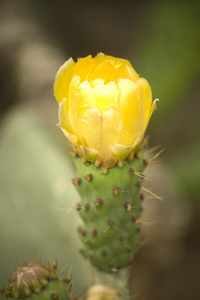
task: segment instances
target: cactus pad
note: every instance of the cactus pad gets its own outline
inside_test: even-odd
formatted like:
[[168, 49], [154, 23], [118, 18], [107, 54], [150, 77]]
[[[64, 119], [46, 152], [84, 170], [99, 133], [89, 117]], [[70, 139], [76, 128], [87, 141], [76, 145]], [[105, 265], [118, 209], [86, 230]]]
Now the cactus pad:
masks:
[[138, 249], [139, 228], [139, 224], [138, 220], [141, 215], [141, 209], [142, 197], [140, 190], [142, 184], [143, 176], [141, 175], [145, 168], [145, 162], [142, 157], [134, 157], [132, 161], [127, 160], [121, 165], [110, 169], [107, 173], [103, 171], [103, 166], [97, 167], [93, 164], [87, 162], [83, 163], [79, 157], [74, 158], [77, 171], [79, 177], [72, 180], [81, 197], [81, 202], [77, 204], [77, 210], [84, 223], [83, 225], [78, 227], [78, 232], [83, 243], [84, 247], [80, 251], [84, 257], [90, 261], [95, 266], [99, 269], [108, 272], [114, 272], [129, 265], [132, 261], [134, 256]]

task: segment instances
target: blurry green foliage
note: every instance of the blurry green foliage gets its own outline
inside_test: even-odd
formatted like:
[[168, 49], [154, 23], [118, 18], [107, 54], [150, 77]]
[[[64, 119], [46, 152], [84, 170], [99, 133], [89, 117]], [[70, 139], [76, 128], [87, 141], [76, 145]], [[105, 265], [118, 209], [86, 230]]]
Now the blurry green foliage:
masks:
[[144, 11], [142, 28], [140, 32], [140, 44], [136, 49], [132, 48], [133, 57], [130, 50], [130, 58], [136, 70], [149, 81], [153, 94], [153, 98], [159, 98], [160, 100], [157, 104], [157, 111], [155, 111], [151, 119], [148, 130], [154, 142], [160, 143], [167, 148], [164, 155], [173, 178], [177, 183], [180, 189], [186, 196], [189, 201], [195, 203], [199, 202], [200, 187], [199, 183], [200, 173], [200, 162], [198, 138], [196, 129], [200, 128], [199, 111], [200, 107], [199, 98], [199, 88], [198, 79], [200, 67], [200, 23], [199, 19], [200, 1], [173, 1], [153, 1], [146, 11]]
[[198, 205], [198, 208], [200, 208], [200, 183], [199, 185], [200, 177], [200, 144], [196, 144], [196, 145], [188, 155], [188, 151], [183, 151], [178, 158], [174, 158], [172, 162], [168, 161], [172, 167], [171, 166], [172, 173], [171, 175], [173, 180], [176, 182], [177, 187], [182, 194], [185, 195], [186, 199], [195, 206]]
[[168, 115], [169, 111], [176, 109], [181, 105], [181, 99], [190, 88], [200, 66], [200, 33], [199, 10], [200, 6], [198, 1], [154, 1], [149, 6], [144, 19], [142, 34], [140, 44], [136, 49], [134, 58], [130, 56], [134, 66], [140, 73], [143, 77], [147, 78], [152, 88], [154, 98], [158, 98], [161, 100], [158, 104], [159, 112], [154, 120], [154, 125], [162, 122], [164, 115]]
[[74, 281], [74, 285], [80, 289], [85, 283], [83, 280], [84, 262], [78, 253], [79, 245], [79, 241], [76, 232], [76, 228], [80, 221], [77, 213], [74, 209], [78, 196], [71, 182], [71, 177], [74, 172], [67, 150], [65, 154], [61, 152], [52, 135], [48, 130], [43, 121], [41, 121], [36, 111], [26, 108], [20, 107], [8, 113], [3, 123], [0, 134], [1, 138], [0, 151], [0, 203], [1, 207], [0, 212], [0, 285], [5, 284], [9, 274], [17, 262], [23, 266], [26, 260], [35, 262], [38, 257], [47, 262], [57, 258], [59, 269], [65, 268], [60, 275], [65, 276], [72, 266], [76, 274]]

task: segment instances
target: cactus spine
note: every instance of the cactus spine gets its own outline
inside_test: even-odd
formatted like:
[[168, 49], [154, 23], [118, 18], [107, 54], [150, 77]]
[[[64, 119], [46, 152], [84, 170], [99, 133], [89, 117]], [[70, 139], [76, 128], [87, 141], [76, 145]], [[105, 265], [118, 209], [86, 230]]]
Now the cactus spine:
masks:
[[141, 154], [140, 156], [130, 157], [125, 162], [117, 165], [106, 172], [102, 166], [97, 167], [92, 163], [83, 163], [80, 157], [74, 157], [77, 172], [79, 177], [72, 180], [77, 190], [81, 196], [81, 202], [77, 204], [77, 210], [84, 223], [84, 225], [78, 227], [78, 232], [83, 243], [82, 255], [91, 262], [94, 266], [103, 271], [108, 272], [114, 272], [129, 265], [132, 262], [133, 258], [139, 247], [138, 241], [139, 235], [139, 221], [141, 214], [141, 205], [143, 197], [140, 192], [143, 177], [138, 175], [143, 172], [145, 168], [145, 162]]
[[6, 287], [0, 290], [3, 295], [3, 299], [6, 300], [24, 299], [31, 300], [70, 300], [71, 276], [61, 279], [58, 274], [56, 270], [57, 266], [56, 260], [52, 265], [48, 264], [47, 266], [42, 265], [41, 261], [38, 260], [37, 264], [29, 264], [22, 268], [18, 266], [16, 270], [11, 273], [8, 283]]

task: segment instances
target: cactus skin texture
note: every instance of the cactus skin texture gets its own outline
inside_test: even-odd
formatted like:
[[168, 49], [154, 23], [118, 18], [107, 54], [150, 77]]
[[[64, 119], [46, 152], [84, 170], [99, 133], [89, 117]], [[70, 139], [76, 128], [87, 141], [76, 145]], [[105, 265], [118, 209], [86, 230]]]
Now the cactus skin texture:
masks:
[[56, 260], [52, 265], [49, 264], [45, 267], [39, 259], [37, 264], [29, 264], [22, 268], [18, 266], [16, 270], [11, 273], [7, 286], [4, 288], [0, 288], [0, 291], [3, 295], [3, 300], [25, 299], [30, 300], [70, 300], [71, 276], [61, 279], [58, 274], [56, 270], [57, 266]]
[[81, 202], [77, 204], [77, 210], [84, 223], [83, 225], [78, 227], [78, 232], [83, 243], [84, 247], [80, 251], [85, 258], [90, 261], [94, 266], [103, 271], [108, 272], [116, 272], [118, 269], [126, 267], [133, 262], [133, 258], [139, 247], [138, 241], [139, 237], [139, 224], [138, 219], [140, 218], [142, 209], [141, 205], [143, 197], [140, 192], [142, 181], [142, 177], [137, 175], [144, 171], [146, 165], [141, 154], [140, 157], [135, 157], [131, 160], [126, 160], [122, 165], [109, 169], [107, 173], [103, 171], [103, 166], [97, 167], [91, 163], [83, 163], [79, 157], [74, 158], [77, 171], [79, 177], [72, 180], [81, 197]]

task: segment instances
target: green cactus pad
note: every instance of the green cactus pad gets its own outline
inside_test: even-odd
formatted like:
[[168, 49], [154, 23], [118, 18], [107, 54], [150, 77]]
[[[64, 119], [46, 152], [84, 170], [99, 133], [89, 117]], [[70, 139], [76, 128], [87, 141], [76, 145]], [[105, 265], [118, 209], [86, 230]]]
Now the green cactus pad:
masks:
[[70, 284], [71, 277], [67, 278], [61, 279], [56, 271], [57, 265], [56, 261], [51, 265], [46, 266], [42, 265], [39, 259], [37, 264], [29, 264], [22, 268], [18, 266], [16, 270], [11, 273], [9, 281], [5, 288], [1, 288], [1, 292], [3, 295], [3, 299], [10, 300], [18, 299], [37, 300], [69, 300], [71, 299], [69, 295], [71, 285]]
[[139, 247], [138, 243], [139, 233], [139, 224], [138, 220], [141, 215], [141, 209], [142, 197], [140, 191], [143, 178], [142, 174], [145, 168], [145, 162], [142, 157], [135, 157], [132, 161], [126, 160], [121, 167], [117, 166], [108, 170], [107, 175], [103, 170], [102, 166], [98, 167], [88, 162], [83, 163], [79, 157], [74, 158], [77, 171], [79, 177], [72, 180], [81, 197], [81, 202], [77, 204], [77, 210], [85, 225], [79, 226], [78, 231], [84, 246], [80, 251], [84, 257], [90, 261], [95, 266], [99, 269], [108, 272], [112, 272], [127, 266], [132, 262], [133, 258]]

